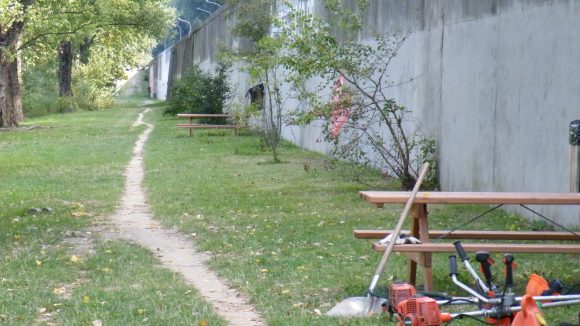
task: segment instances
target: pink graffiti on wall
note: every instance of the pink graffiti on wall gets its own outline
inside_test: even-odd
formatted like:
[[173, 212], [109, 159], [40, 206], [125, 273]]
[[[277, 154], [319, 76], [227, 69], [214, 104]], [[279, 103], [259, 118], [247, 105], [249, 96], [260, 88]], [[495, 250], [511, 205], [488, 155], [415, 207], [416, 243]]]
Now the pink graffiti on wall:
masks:
[[344, 90], [345, 78], [341, 74], [334, 84], [332, 101], [333, 103], [333, 108], [331, 118], [331, 137], [336, 138], [347, 121], [350, 116], [351, 105], [352, 99], [349, 93]]

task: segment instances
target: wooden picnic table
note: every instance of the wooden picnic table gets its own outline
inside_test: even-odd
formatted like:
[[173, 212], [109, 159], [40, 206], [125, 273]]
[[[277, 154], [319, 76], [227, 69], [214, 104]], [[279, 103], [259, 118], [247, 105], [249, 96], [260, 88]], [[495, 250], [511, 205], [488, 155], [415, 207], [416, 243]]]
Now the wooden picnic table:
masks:
[[[413, 217], [412, 230], [406, 231], [420, 240], [422, 244], [415, 244], [395, 245], [393, 250], [401, 252], [409, 258], [409, 265], [408, 276], [410, 284], [416, 284], [417, 265], [422, 266], [424, 270], [424, 286], [427, 291], [433, 290], [431, 258], [431, 252], [454, 252], [455, 248], [452, 243], [434, 243], [429, 240], [443, 236], [447, 239], [478, 239], [501, 240], [548, 240], [552, 241], [561, 240], [580, 241], [580, 232], [530, 231], [493, 231], [461, 230], [450, 232], [446, 230], [429, 230], [429, 226], [427, 205], [438, 204], [493, 204], [502, 205], [507, 204], [530, 205], [580, 205], [580, 193], [542, 193], [512, 192], [419, 192], [416, 197], [412, 209]], [[573, 253], [580, 254], [580, 244], [561, 244], [483, 243], [463, 244], [466, 251], [473, 252], [482, 250], [492, 252], [551, 253]], [[382, 208], [385, 204], [405, 204], [411, 192], [367, 191], [358, 192], [363, 200]], [[359, 238], [382, 238], [393, 231], [389, 230], [354, 230], [355, 236]], [[385, 247], [374, 242], [373, 247], [374, 251], [384, 251]]]
[[224, 128], [229, 129], [235, 129], [236, 134], [240, 126], [236, 124], [232, 125], [205, 124], [198, 123], [194, 123], [194, 120], [204, 118], [233, 118], [236, 116], [232, 114], [198, 114], [182, 113], [177, 115], [177, 117], [182, 118], [189, 118], [189, 124], [178, 124], [177, 126], [180, 128], [189, 128], [189, 136], [192, 137], [192, 129], [220, 129]]

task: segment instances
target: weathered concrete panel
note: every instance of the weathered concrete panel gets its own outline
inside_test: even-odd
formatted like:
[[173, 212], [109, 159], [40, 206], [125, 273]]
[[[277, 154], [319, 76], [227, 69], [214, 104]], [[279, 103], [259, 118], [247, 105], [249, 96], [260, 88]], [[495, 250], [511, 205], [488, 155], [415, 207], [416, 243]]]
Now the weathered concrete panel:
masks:
[[[580, 63], [577, 59], [580, 55], [580, 7], [573, 1], [561, 1], [548, 4], [530, 6], [530, 3], [513, 5], [494, 15], [485, 9], [488, 14], [478, 19], [456, 19], [444, 29], [441, 129], [447, 131], [440, 134], [442, 182], [444, 188], [450, 190], [539, 191], [568, 191], [568, 172], [566, 127], [570, 121], [579, 116]], [[580, 224], [580, 211], [575, 208], [552, 207], [541, 210], [560, 217], [561, 221], [570, 224]], [[456, 12], [452, 17], [462, 16]]]

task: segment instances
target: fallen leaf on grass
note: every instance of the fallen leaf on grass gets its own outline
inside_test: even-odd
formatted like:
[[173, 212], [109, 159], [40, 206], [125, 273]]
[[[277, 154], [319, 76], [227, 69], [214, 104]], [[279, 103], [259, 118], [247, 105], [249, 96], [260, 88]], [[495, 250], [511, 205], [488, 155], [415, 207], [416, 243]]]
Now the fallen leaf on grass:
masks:
[[76, 216], [74, 217], [90, 216], [90, 214], [86, 212], [85, 206], [81, 203], [75, 202], [71, 204], [70, 210], [71, 208], [71, 215]]
[[80, 257], [76, 255], [71, 255], [70, 257], [70, 261], [74, 263], [81, 261], [81, 257]]
[[209, 322], [208, 321], [204, 319], [205, 320], [200, 320], [198, 324], [198, 326], [208, 326], [209, 324]]
[[42, 261], [38, 260], [35, 260], [35, 262], [37, 266], [41, 266], [42, 265]]
[[90, 297], [87, 295], [83, 295], [82, 302], [82, 303], [87, 304], [90, 302]]
[[66, 292], [66, 288], [64, 287], [58, 287], [60, 288], [55, 288], [53, 289], [53, 293], [58, 295], [60, 294], [64, 294]]

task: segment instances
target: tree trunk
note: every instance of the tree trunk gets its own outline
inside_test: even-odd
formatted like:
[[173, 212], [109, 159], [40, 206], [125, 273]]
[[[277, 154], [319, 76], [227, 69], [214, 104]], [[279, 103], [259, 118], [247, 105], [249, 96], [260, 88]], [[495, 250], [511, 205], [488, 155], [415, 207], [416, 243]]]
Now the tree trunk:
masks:
[[59, 85], [59, 97], [73, 97], [72, 86], [72, 65], [73, 59], [72, 50], [72, 46], [70, 41], [61, 41], [59, 48], [59, 69], [58, 73]]
[[73, 54], [71, 41], [61, 41], [58, 52], [59, 52], [58, 58], [59, 62], [58, 78], [59, 82], [59, 110], [62, 112], [73, 112], [75, 108], [73, 97], [72, 84], [72, 74]]
[[79, 49], [79, 59], [82, 64], [87, 64], [89, 63], [90, 45], [92, 44], [92, 40], [88, 37], [84, 37], [83, 41], [80, 46]]
[[24, 118], [22, 107], [18, 67], [18, 58], [16, 49], [22, 32], [23, 22], [15, 22], [9, 29], [4, 32], [0, 29], [0, 44], [4, 45], [0, 50], [0, 127], [7, 128], [16, 127]]

